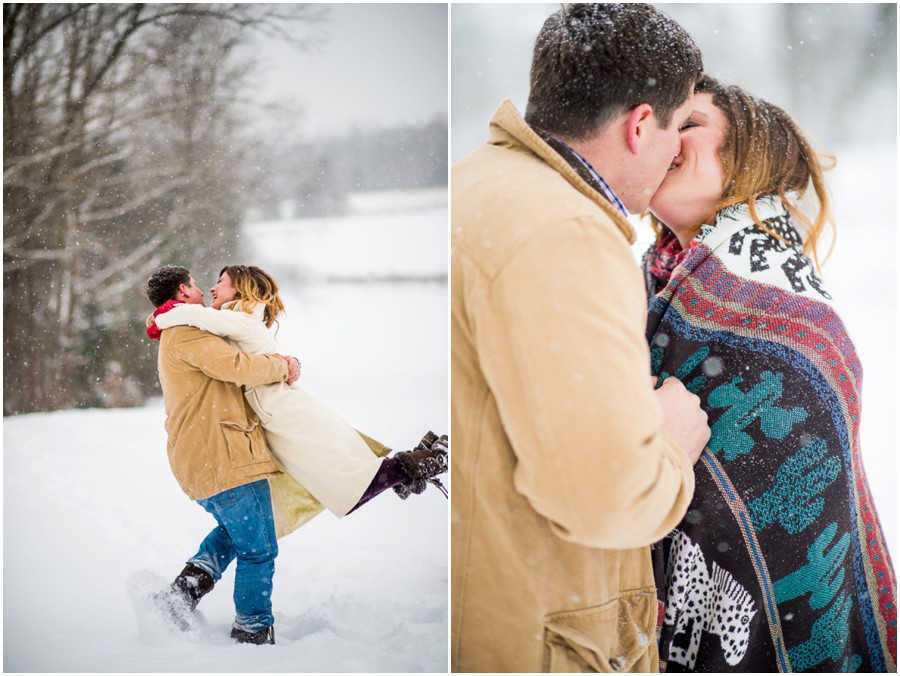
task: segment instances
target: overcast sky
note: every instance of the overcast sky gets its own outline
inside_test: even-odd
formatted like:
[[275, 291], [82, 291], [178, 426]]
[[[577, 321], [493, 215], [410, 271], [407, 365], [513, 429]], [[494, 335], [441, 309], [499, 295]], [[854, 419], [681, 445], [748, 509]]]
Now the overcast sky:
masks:
[[258, 81], [259, 96], [267, 101], [290, 95], [304, 105], [306, 115], [300, 122], [303, 131], [317, 134], [336, 135], [353, 128], [361, 129], [395, 127], [407, 123], [426, 122], [438, 116], [447, 117], [448, 93], [448, 8], [446, 4], [330, 4], [330, 19], [321, 29], [332, 35], [321, 47], [311, 52], [300, 52], [270, 39], [260, 47], [261, 75]]

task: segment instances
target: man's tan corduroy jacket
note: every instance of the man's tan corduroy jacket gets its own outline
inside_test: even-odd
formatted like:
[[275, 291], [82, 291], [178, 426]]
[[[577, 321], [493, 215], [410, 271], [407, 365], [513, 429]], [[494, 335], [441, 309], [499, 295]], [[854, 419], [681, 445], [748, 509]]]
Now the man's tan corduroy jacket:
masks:
[[452, 175], [452, 585], [452, 670], [490, 672], [580, 671], [657, 671], [656, 629], [657, 607], [648, 545], [661, 538], [681, 520], [694, 490], [693, 470], [687, 455], [660, 431], [661, 412], [651, 387], [649, 352], [644, 336], [646, 304], [642, 280], [629, 246], [635, 237], [631, 225], [528, 126], [509, 102], [504, 102], [492, 120], [489, 142], [455, 165]]
[[162, 332], [158, 357], [159, 377], [164, 396], [167, 419], [165, 424], [168, 435], [168, 456], [172, 470], [181, 487], [192, 500], [207, 498], [226, 490], [258, 480], [279, 475], [280, 471], [271, 454], [257, 416], [246, 401], [240, 385], [258, 385], [286, 380], [288, 371], [285, 359], [274, 355], [252, 355], [241, 352], [217, 336], [189, 326], [176, 326]]

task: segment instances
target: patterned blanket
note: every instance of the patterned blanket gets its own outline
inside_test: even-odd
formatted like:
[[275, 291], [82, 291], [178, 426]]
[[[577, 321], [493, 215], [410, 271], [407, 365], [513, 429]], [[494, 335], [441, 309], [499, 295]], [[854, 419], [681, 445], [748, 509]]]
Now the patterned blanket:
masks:
[[660, 602], [659, 635], [662, 671], [741, 672], [808, 671], [896, 671], [895, 576], [861, 462], [859, 439], [862, 370], [853, 345], [811, 261], [799, 251], [801, 241], [781, 201], [770, 196], [757, 202], [758, 216], [781, 240], [755, 225], [744, 204], [721, 212], [714, 227], [706, 226], [667, 281], [655, 277], [652, 251], [643, 266], [651, 295], [647, 330], [654, 376], [676, 376], [701, 397], [713, 434], [696, 468], [696, 494], [682, 523], [652, 550]]

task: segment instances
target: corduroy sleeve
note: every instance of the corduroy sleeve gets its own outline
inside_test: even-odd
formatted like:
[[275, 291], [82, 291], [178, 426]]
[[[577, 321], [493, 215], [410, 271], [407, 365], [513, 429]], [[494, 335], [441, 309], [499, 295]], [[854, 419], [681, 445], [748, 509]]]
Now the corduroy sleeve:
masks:
[[211, 378], [240, 385], [252, 386], [285, 381], [288, 375], [288, 369], [285, 360], [276, 355], [250, 355], [234, 348], [221, 338], [212, 334], [190, 327], [183, 327], [184, 334], [176, 348], [179, 357]]
[[624, 237], [599, 219], [574, 219], [542, 230], [511, 255], [494, 278], [466, 298], [482, 368], [497, 405], [503, 425], [517, 459], [514, 480], [516, 489], [548, 520], [559, 537], [586, 546], [620, 549], [646, 545], [661, 538], [682, 519], [694, 489], [693, 469], [688, 456], [661, 432], [661, 409], [652, 391], [648, 348], [644, 336], [646, 305], [640, 274]]

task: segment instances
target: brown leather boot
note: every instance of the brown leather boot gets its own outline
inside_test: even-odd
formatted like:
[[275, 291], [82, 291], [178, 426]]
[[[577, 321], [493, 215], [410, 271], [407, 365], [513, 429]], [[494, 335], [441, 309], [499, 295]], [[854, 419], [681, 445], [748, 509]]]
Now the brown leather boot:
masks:
[[428, 483], [434, 483], [447, 497], [447, 491], [436, 477], [448, 471], [448, 439], [446, 434], [439, 437], [429, 430], [414, 450], [396, 453], [393, 457], [399, 462], [404, 473], [409, 477], [409, 481], [394, 486], [393, 490], [404, 500], [412, 494], [421, 494], [427, 487]]
[[170, 586], [183, 597], [191, 611], [195, 610], [200, 600], [213, 589], [215, 582], [212, 576], [204, 570], [189, 562]]
[[259, 645], [271, 644], [275, 645], [274, 634], [274, 627], [271, 626], [257, 632], [250, 632], [233, 625], [231, 632], [231, 638], [238, 643], [243, 643]]
[[211, 575], [202, 569], [189, 563], [166, 589], [154, 595], [153, 600], [162, 614], [182, 631], [190, 630], [194, 622], [193, 613], [202, 597], [212, 590], [215, 582]]

